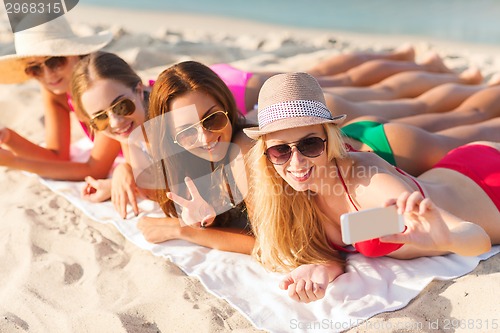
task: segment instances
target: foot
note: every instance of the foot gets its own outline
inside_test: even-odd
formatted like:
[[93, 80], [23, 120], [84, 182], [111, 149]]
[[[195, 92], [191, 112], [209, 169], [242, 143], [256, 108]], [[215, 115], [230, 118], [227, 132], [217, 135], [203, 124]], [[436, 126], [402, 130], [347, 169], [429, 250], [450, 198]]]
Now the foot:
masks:
[[440, 56], [436, 53], [431, 53], [431, 54], [424, 58], [420, 64], [425, 67], [428, 71], [432, 72], [441, 73], [453, 73], [453, 71], [448, 68], [445, 64]]
[[493, 86], [500, 85], [500, 73], [494, 73], [491, 78], [488, 80], [487, 85], [489, 86]]
[[476, 68], [469, 68], [461, 73], [460, 75], [459, 73], [459, 77], [463, 83], [468, 84], [478, 84], [482, 83], [483, 79], [483, 77], [480, 71]]
[[413, 46], [409, 43], [406, 43], [396, 48], [392, 54], [392, 59], [394, 60], [409, 61], [414, 61], [415, 57], [415, 50]]

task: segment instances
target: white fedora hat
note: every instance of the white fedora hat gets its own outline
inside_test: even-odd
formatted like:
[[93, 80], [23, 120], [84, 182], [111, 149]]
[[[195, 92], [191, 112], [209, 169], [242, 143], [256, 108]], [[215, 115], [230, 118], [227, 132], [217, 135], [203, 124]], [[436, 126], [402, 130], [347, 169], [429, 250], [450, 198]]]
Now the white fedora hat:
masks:
[[346, 114], [333, 116], [327, 107], [322, 89], [315, 78], [306, 73], [287, 73], [275, 75], [268, 79], [263, 85], [259, 93], [258, 104], [258, 120], [259, 126], [243, 129], [244, 133], [251, 138], [256, 140], [262, 135], [286, 129], [294, 128], [327, 123], [339, 124], [346, 118]]
[[64, 16], [61, 16], [51, 21], [32, 28], [14, 33], [14, 39], [16, 54], [7, 55], [0, 57], [0, 83], [21, 83], [31, 78], [24, 73], [25, 66], [22, 59], [30, 57], [73, 56], [85, 55], [96, 51], [104, 47], [112, 40], [113, 36], [111, 32], [105, 31], [99, 33], [95, 35], [85, 36], [79, 36], [74, 33]]

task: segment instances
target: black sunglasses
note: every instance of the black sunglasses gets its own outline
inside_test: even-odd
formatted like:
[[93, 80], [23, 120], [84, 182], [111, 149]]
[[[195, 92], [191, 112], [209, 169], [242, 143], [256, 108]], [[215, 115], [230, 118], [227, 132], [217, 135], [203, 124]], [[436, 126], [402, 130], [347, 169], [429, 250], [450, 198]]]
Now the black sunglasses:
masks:
[[27, 66], [25, 69], [26, 76], [27, 75], [31, 77], [40, 77], [43, 73], [43, 67], [47, 67], [48, 69], [52, 71], [60, 68], [66, 65], [68, 61], [67, 57], [50, 57], [43, 61], [43, 62]]
[[229, 123], [229, 119], [226, 111], [219, 110], [209, 115], [198, 122], [180, 131], [175, 135], [174, 142], [180, 145], [181, 147], [186, 148], [193, 146], [197, 142], [198, 138], [198, 130], [199, 126], [203, 127], [207, 131], [215, 132], [223, 130], [227, 125]]
[[[292, 154], [292, 148], [293, 146], [297, 147], [298, 151], [303, 155], [310, 158], [314, 158], [320, 156], [324, 151], [324, 143], [328, 140], [317, 137], [309, 137], [297, 141], [285, 144], [276, 145], [268, 148], [265, 152], [265, 154], [270, 162], [276, 165], [280, 165], [284, 164], [291, 158]], [[290, 144], [294, 143], [294, 145]]]
[[94, 130], [99, 131], [105, 130], [109, 124], [109, 119], [108, 112], [111, 111], [118, 116], [127, 116], [133, 114], [135, 111], [135, 104], [131, 99], [125, 98], [118, 101], [114, 104], [104, 110], [100, 111], [92, 116], [90, 120], [90, 125]]

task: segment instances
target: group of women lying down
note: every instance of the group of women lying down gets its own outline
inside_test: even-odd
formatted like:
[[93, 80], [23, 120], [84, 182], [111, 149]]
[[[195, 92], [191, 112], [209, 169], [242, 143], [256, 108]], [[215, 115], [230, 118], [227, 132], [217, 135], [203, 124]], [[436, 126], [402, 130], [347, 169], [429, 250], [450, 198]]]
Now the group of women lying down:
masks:
[[[10, 128], [0, 128], [0, 165], [28, 171], [53, 179], [87, 181], [82, 196], [95, 202], [111, 199], [121, 217], [126, 218], [128, 205], [139, 215], [137, 199], [144, 194], [157, 201], [165, 213], [163, 218], [142, 217], [138, 226], [148, 241], [153, 242], [181, 239], [217, 249], [251, 254], [268, 269], [288, 271], [281, 285], [294, 300], [309, 302], [322, 298], [329, 283], [343, 272], [344, 254], [356, 251], [368, 256], [387, 256], [405, 258], [453, 253], [474, 256], [488, 251], [491, 245], [500, 243], [500, 125], [497, 107], [500, 91], [494, 80], [484, 85], [480, 72], [471, 70], [458, 74], [448, 69], [438, 57], [433, 56], [420, 63], [415, 62], [413, 48], [405, 47], [386, 53], [345, 54], [328, 59], [305, 72], [287, 73], [245, 72], [225, 63], [209, 66], [193, 61], [181, 62], [165, 69], [151, 85], [146, 86], [130, 66], [115, 54], [98, 51], [111, 40], [111, 35], [103, 35], [80, 48], [46, 45], [43, 54], [33, 52], [28, 44], [14, 56], [0, 57], [1, 83], [14, 83], [33, 78], [39, 82], [45, 107], [46, 147], [36, 145]], [[341, 239], [340, 216], [346, 213], [394, 204], [405, 219], [405, 232], [356, 243], [351, 249]], [[70, 114], [73, 110], [94, 143], [89, 160], [81, 164], [70, 160]], [[141, 155], [151, 158], [149, 188], [145, 188], [134, 173], [134, 164]], [[115, 167], [111, 178], [107, 178], [114, 160], [121, 152], [126, 162]], [[70, 29], [66, 21], [58, 19], [50, 22]], [[22, 32], [16, 34], [16, 45], [24, 45]]]

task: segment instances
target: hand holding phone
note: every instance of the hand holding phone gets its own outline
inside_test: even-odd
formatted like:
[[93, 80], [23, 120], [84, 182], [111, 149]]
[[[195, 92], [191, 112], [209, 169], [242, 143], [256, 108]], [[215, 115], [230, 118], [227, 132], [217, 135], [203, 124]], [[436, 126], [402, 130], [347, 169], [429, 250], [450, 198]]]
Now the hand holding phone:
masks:
[[358, 242], [398, 233], [403, 232], [405, 227], [403, 215], [398, 215], [396, 206], [392, 204], [392, 206], [368, 209], [350, 213], [342, 214], [340, 219], [341, 221], [341, 227], [342, 239], [345, 244], [352, 244]]

